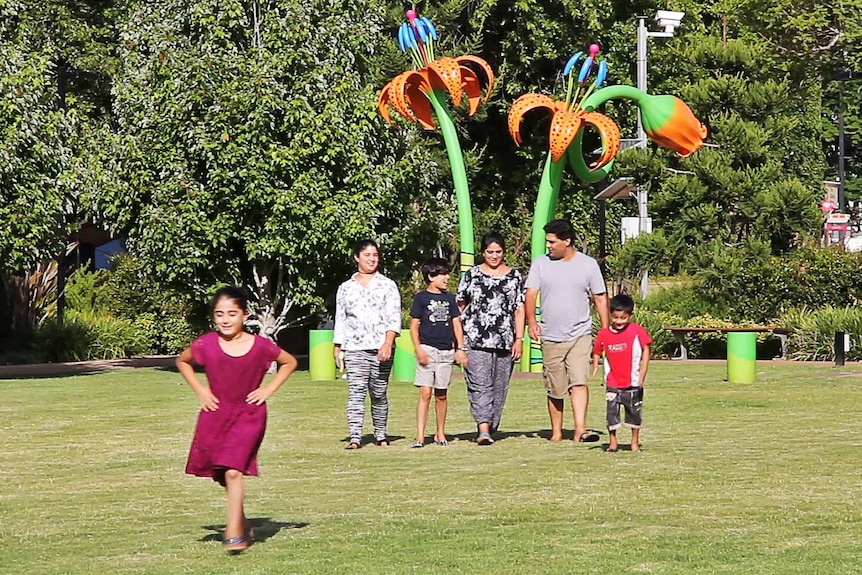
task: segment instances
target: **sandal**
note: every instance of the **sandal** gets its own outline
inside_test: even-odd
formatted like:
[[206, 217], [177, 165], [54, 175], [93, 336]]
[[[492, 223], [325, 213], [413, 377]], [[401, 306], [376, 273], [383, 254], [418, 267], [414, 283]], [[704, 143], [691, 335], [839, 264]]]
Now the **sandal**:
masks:
[[598, 433], [591, 431], [585, 431], [578, 437], [577, 441], [580, 442], [590, 443], [599, 441], [600, 437]]
[[423, 448], [424, 447], [424, 443], [420, 441], [416, 441], [410, 446], [412, 450], [413, 449]]
[[494, 443], [494, 440], [488, 432], [483, 431], [478, 434], [476, 441], [477, 445], [490, 445]]
[[362, 448], [360, 443], [355, 441], [351, 441], [346, 447], [345, 449], [348, 450], [354, 450]]
[[222, 544], [227, 548], [229, 553], [234, 554], [238, 554], [247, 549], [250, 544], [249, 539], [245, 536], [238, 536], [230, 538], [223, 539]]
[[444, 439], [442, 440], [435, 440], [435, 442], [434, 443], [439, 446], [448, 446], [450, 445], [448, 441], [449, 440]]
[[381, 439], [374, 441], [377, 446], [385, 447], [390, 446], [390, 444], [389, 440], [384, 438], [385, 439]]

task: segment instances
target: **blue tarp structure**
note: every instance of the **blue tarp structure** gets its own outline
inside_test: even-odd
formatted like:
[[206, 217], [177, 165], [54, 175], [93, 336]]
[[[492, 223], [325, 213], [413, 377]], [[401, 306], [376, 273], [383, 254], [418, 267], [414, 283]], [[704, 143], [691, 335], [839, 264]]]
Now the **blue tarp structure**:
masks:
[[124, 240], [119, 238], [110, 241], [95, 248], [94, 263], [96, 269], [109, 269], [111, 265], [111, 260], [116, 254], [125, 253]]

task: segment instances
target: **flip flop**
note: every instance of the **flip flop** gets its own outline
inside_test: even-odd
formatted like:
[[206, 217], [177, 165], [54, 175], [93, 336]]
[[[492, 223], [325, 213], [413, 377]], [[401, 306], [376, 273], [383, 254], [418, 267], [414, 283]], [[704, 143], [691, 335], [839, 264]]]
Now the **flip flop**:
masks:
[[360, 443], [355, 441], [351, 441], [345, 448], [347, 450], [354, 450], [362, 448]]
[[618, 448], [608, 448], [604, 451], [607, 453], [614, 453], [618, 452]]
[[475, 442], [479, 445], [485, 446], [493, 444], [494, 440], [488, 432], [479, 432], [479, 433]]
[[416, 441], [410, 446], [412, 450], [413, 449], [423, 448], [424, 447], [424, 443], [420, 441]]
[[448, 441], [448, 440], [443, 439], [445, 440], [435, 440], [435, 444], [439, 446], [448, 446], [450, 445]]
[[585, 443], [596, 442], [600, 440], [600, 435], [592, 431], [584, 431], [578, 438], [577, 442], [587, 442]]

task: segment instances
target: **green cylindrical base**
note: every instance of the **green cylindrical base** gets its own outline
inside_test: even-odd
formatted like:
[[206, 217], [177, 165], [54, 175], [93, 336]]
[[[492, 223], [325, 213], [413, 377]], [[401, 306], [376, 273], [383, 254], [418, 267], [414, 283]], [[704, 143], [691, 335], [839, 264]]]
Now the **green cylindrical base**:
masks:
[[525, 334], [523, 341], [522, 350], [522, 354], [519, 363], [520, 372], [525, 373], [530, 373], [530, 338]]
[[530, 372], [535, 373], [543, 373], [543, 367], [541, 343], [540, 341], [530, 341]]
[[311, 381], [330, 381], [336, 379], [336, 365], [333, 350], [333, 330], [311, 330], [309, 334], [309, 373]]
[[733, 383], [754, 383], [756, 378], [756, 333], [750, 332], [728, 332], [727, 337], [727, 360], [728, 382]]
[[396, 344], [392, 372], [394, 381], [399, 382], [413, 382], [415, 377], [415, 352], [409, 329], [402, 329], [400, 337], [396, 338]]

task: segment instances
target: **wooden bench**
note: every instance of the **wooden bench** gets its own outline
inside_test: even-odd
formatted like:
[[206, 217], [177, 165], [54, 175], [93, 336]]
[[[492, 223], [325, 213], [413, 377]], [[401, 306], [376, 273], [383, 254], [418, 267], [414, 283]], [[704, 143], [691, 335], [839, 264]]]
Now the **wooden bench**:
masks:
[[687, 327], [669, 327], [665, 330], [669, 332], [676, 338], [679, 345], [679, 355], [671, 358], [675, 360], [688, 360], [688, 349], [686, 345], [686, 336], [691, 333], [724, 333], [735, 332], [758, 333], [767, 333], [774, 336], [779, 340], [781, 348], [781, 354], [774, 358], [776, 360], [785, 360], [787, 356], [787, 339], [792, 330], [786, 328], [765, 326], [755, 326], [751, 327], [711, 328]]

